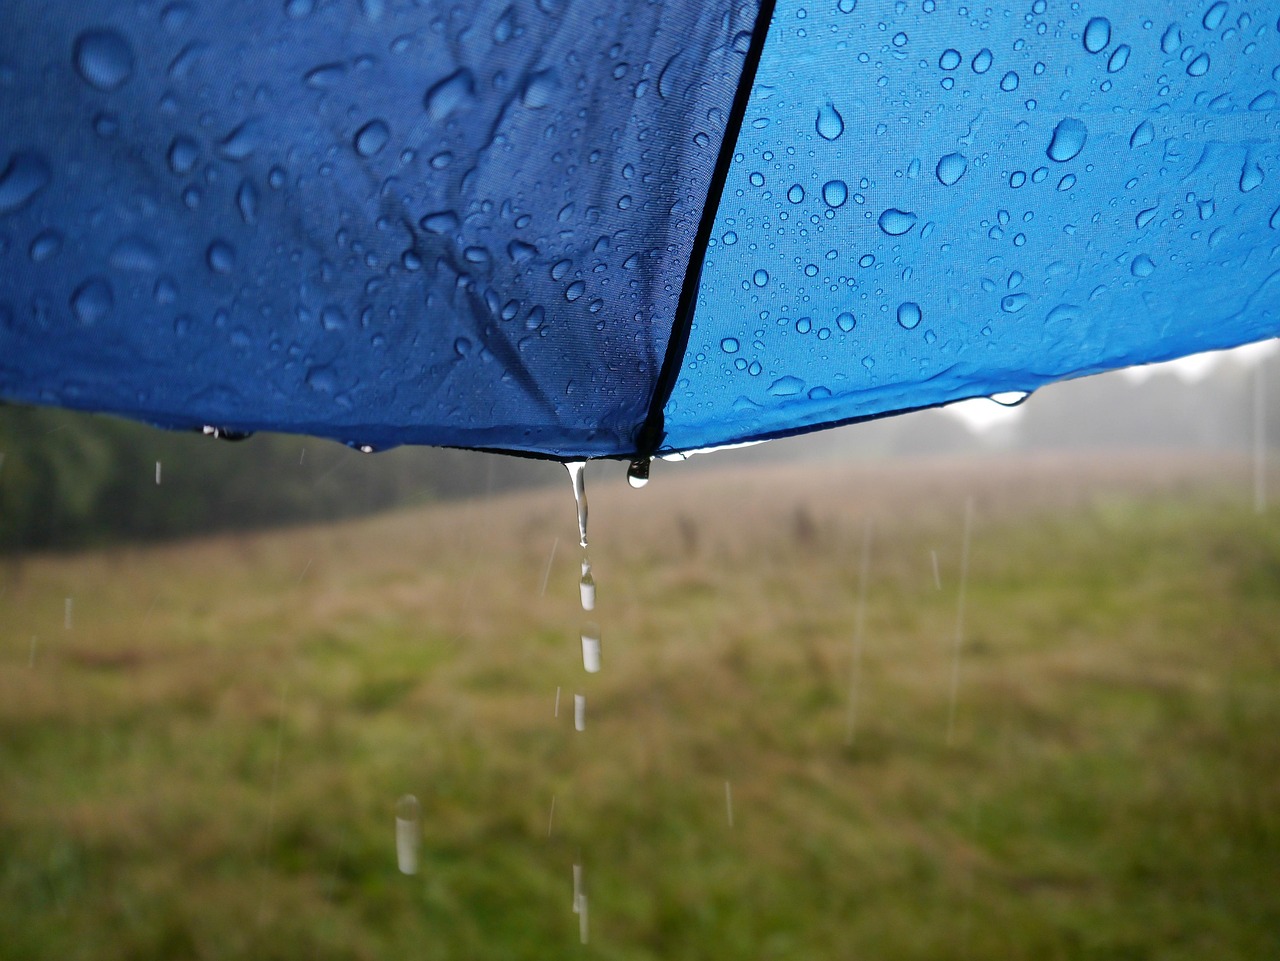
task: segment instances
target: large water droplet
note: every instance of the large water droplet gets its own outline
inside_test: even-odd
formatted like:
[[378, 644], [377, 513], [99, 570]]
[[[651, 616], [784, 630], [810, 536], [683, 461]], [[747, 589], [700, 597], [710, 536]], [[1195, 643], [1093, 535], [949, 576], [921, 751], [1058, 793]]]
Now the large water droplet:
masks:
[[596, 601], [596, 585], [592, 570], [592, 566], [588, 557], [584, 552], [581, 564], [580, 591], [581, 605], [584, 611], [590, 612], [594, 610]]
[[920, 324], [922, 317], [922, 311], [919, 305], [913, 302], [905, 302], [900, 304], [897, 310], [897, 322], [905, 329], [913, 329]]
[[1104, 17], [1094, 17], [1087, 22], [1083, 35], [1083, 43], [1086, 50], [1092, 54], [1100, 53], [1109, 43], [1111, 36], [1111, 25], [1108, 19]]
[[787, 397], [799, 395], [804, 389], [804, 382], [799, 378], [792, 376], [785, 376], [775, 380], [769, 387], [768, 392], [773, 397]]
[[885, 233], [891, 236], [899, 236], [907, 233], [917, 221], [918, 217], [914, 213], [900, 210], [895, 208], [888, 208], [878, 217], [878, 224]]
[[826, 140], [833, 141], [839, 138], [844, 130], [844, 122], [841, 115], [832, 103], [828, 102], [818, 109], [815, 125], [817, 133]]
[[73, 56], [75, 67], [80, 77], [88, 84], [97, 89], [108, 92], [118, 89], [128, 81], [132, 74], [134, 66], [134, 55], [128, 42], [114, 30], [101, 29], [85, 31], [75, 41]]
[[634, 489], [640, 489], [648, 484], [650, 477], [650, 459], [645, 457], [633, 460], [629, 465], [627, 475], [628, 485]]
[[1189, 63], [1186, 69], [1186, 73], [1190, 76], [1197, 77], [1203, 76], [1208, 70], [1210, 66], [1210, 56], [1206, 53], [1202, 53]]
[[81, 284], [73, 293], [70, 300], [70, 305], [78, 321], [85, 326], [92, 326], [109, 314], [114, 307], [114, 295], [111, 285], [106, 279], [99, 277], [92, 277]]
[[467, 68], [461, 68], [430, 87], [424, 96], [424, 106], [430, 118], [437, 122], [444, 121], [448, 116], [474, 98], [475, 92], [474, 76]]
[[958, 182], [967, 170], [967, 158], [959, 153], [950, 153], [940, 158], [936, 168], [937, 179], [945, 186], [951, 186]]
[[824, 201], [830, 208], [839, 208], [847, 201], [848, 191], [846, 183], [838, 179], [829, 181], [823, 185], [822, 192]]
[[1087, 129], [1084, 123], [1074, 118], [1065, 118], [1055, 128], [1046, 154], [1055, 162], [1066, 162], [1076, 157], [1084, 147], [1087, 137]]
[[1264, 179], [1264, 172], [1260, 165], [1251, 159], [1246, 159], [1241, 172], [1239, 183], [1240, 192], [1248, 193], [1262, 184]]
[[1179, 50], [1182, 43], [1182, 39], [1179, 24], [1170, 24], [1162, 36], [1161, 41], [1161, 51], [1167, 55], [1173, 54]]
[[721, 340], [721, 348], [725, 353], [732, 354], [737, 353], [740, 348], [739, 340], [731, 337], [728, 337]]
[[1131, 51], [1130, 45], [1125, 44], [1121, 44], [1115, 50], [1109, 59], [1107, 68], [1109, 73], [1116, 73], [1122, 70], [1127, 64]]
[[752, 276], [752, 281], [755, 286], [760, 287], [766, 286], [769, 280], [769, 275], [767, 271], [762, 268], [756, 270]]
[[1020, 311], [1030, 303], [1031, 297], [1025, 293], [1017, 293], [1005, 296], [1001, 302], [1001, 310], [1007, 313], [1016, 313]]
[[585, 461], [565, 461], [565, 466], [570, 476], [576, 505], [578, 526], [580, 537], [580, 546], [585, 550], [588, 545], [587, 529], [588, 521], [588, 508], [585, 487]]
[[119, 241], [112, 249], [109, 255], [109, 262], [113, 269], [136, 272], [155, 272], [159, 265], [159, 255], [152, 245], [140, 237], [126, 237]]
[[30, 152], [18, 152], [13, 155], [9, 162], [0, 174], [0, 216], [14, 212], [28, 203], [51, 182], [51, 172], [49, 166], [41, 156]]
[[353, 142], [356, 152], [363, 157], [373, 157], [383, 149], [389, 140], [390, 132], [388, 125], [380, 119], [374, 119], [363, 126], [356, 132]]
[[948, 48], [941, 55], [939, 61], [939, 67], [943, 70], [948, 71], [952, 71], [958, 68], [962, 62], [962, 56], [957, 50]]
[[1217, 30], [1222, 23], [1228, 10], [1228, 3], [1224, 0], [1220, 0], [1211, 6], [1206, 11], [1202, 20], [1202, 24], [1206, 30], [1213, 31]]
[[1130, 267], [1131, 272], [1134, 277], [1141, 278], [1145, 278], [1151, 275], [1155, 271], [1155, 266], [1150, 257], [1144, 254], [1141, 254], [1133, 258]]
[[975, 74], [984, 74], [989, 70], [993, 62], [993, 55], [990, 49], [982, 48], [974, 57], [971, 62], [971, 68]]
[[1139, 148], [1148, 145], [1154, 141], [1155, 137], [1155, 132], [1153, 124], [1150, 121], [1144, 120], [1136, 127], [1131, 136], [1129, 142], [1131, 148]]
[[787, 192], [787, 199], [793, 204], [799, 204], [804, 200], [805, 192], [802, 186], [798, 183], [792, 185]]

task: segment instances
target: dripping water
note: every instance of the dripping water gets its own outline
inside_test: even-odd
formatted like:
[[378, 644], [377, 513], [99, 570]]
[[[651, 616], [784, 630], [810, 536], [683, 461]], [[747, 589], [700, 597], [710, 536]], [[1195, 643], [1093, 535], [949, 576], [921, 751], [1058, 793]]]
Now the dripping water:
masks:
[[415, 795], [405, 794], [396, 802], [395, 826], [397, 861], [400, 872], [406, 875], [416, 874], [418, 869], [418, 851], [421, 834], [420, 819], [420, 805]]
[[581, 732], [585, 730], [585, 723], [586, 699], [585, 695], [575, 693], [574, 698], [574, 722], [575, 730]]
[[569, 461], [564, 464], [571, 478], [577, 511], [578, 526], [580, 538], [580, 546], [585, 550], [588, 545], [587, 529], [588, 517], [588, 508], [585, 487], [585, 461]]
[[589, 558], [584, 552], [581, 564], [580, 595], [582, 609], [587, 612], [594, 611], [596, 600], [596, 585], [592, 570], [592, 566]]
[[628, 484], [634, 489], [640, 489], [648, 484], [650, 476], [650, 466], [651, 462], [649, 458], [637, 458], [630, 463], [627, 474]]
[[581, 631], [581, 640], [583, 667], [587, 673], [598, 673], [601, 668], [601, 633], [599, 625], [594, 622], [586, 622]]

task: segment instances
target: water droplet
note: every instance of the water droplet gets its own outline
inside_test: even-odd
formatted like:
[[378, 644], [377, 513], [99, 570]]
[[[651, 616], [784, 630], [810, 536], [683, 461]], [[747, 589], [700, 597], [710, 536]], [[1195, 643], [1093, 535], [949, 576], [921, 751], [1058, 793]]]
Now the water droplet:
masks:
[[1130, 270], [1133, 276], [1139, 278], [1145, 278], [1151, 275], [1155, 271], [1155, 266], [1150, 257], [1144, 254], [1140, 254], [1133, 259], [1130, 266]]
[[596, 586], [590, 561], [585, 552], [581, 564], [580, 591], [580, 597], [583, 610], [589, 612], [594, 610], [596, 599]]
[[1228, 3], [1224, 0], [1220, 0], [1208, 8], [1203, 17], [1202, 22], [1205, 29], [1211, 31], [1216, 31], [1223, 21], [1228, 9]]
[[1023, 171], [1018, 170], [1011, 173], [1009, 180], [1010, 188], [1017, 189], [1025, 185], [1027, 178], [1027, 174]]
[[1173, 54], [1179, 50], [1182, 43], [1182, 39], [1179, 24], [1170, 24], [1162, 36], [1160, 45], [1162, 52], [1168, 55]]
[[579, 280], [573, 282], [566, 288], [565, 295], [565, 299], [570, 302], [580, 299], [585, 291], [585, 283]]
[[1048, 157], [1057, 162], [1067, 162], [1076, 157], [1084, 147], [1087, 137], [1087, 129], [1084, 123], [1074, 118], [1064, 118], [1055, 128], [1047, 152]]
[[236, 194], [236, 203], [245, 224], [251, 226], [256, 225], [259, 200], [259, 194], [252, 181], [246, 179], [241, 182]]
[[848, 312], [843, 312], [836, 316], [836, 323], [840, 330], [847, 333], [852, 331], [856, 325], [856, 319], [852, 313]]
[[388, 125], [380, 119], [375, 119], [367, 123], [359, 129], [355, 135], [353, 143], [356, 151], [360, 156], [368, 158], [376, 155], [384, 148], [390, 137], [390, 131]]
[[1154, 141], [1155, 137], [1155, 132], [1154, 127], [1150, 121], [1143, 120], [1135, 129], [1130, 138], [1130, 147], [1135, 149], [1148, 145]]
[[787, 192], [787, 200], [793, 204], [799, 204], [804, 200], [805, 192], [802, 186], [798, 183], [792, 185]]
[[550, 70], [542, 70], [531, 74], [525, 82], [521, 90], [521, 104], [528, 109], [542, 109], [554, 102], [557, 85], [555, 73]]
[[[579, 694], [574, 694], [574, 724], [575, 730], [580, 732], [585, 731], [585, 722], [586, 700], [585, 695]], [[580, 901], [585, 899], [581, 895], [577, 900]]]
[[51, 182], [51, 171], [44, 159], [36, 154], [28, 152], [18, 152], [13, 155], [9, 162], [0, 174], [0, 216], [14, 212], [27, 204]]
[[894, 208], [888, 208], [878, 217], [878, 224], [885, 233], [891, 236], [899, 236], [907, 233], [917, 221], [917, 215], [911, 212], [904, 211]]
[[755, 286], [759, 287], [763, 287], [769, 282], [769, 276], [767, 271], [762, 268], [756, 270], [752, 276], [752, 281]]
[[1239, 183], [1239, 188], [1242, 193], [1248, 193], [1262, 184], [1264, 179], [1264, 172], [1260, 165], [1251, 159], [1246, 159], [1241, 172]]
[[848, 190], [845, 182], [837, 179], [829, 181], [823, 185], [822, 192], [824, 202], [833, 209], [837, 209], [846, 203], [848, 195]]
[[473, 99], [475, 94], [475, 86], [473, 74], [467, 68], [461, 68], [430, 87], [424, 96], [424, 106], [429, 116], [433, 121], [442, 122], [458, 109]]
[[773, 397], [788, 397], [800, 394], [804, 389], [804, 382], [799, 378], [792, 376], [784, 376], [776, 380], [769, 386], [768, 393]]
[[1030, 392], [1022, 391], [1006, 391], [992, 394], [989, 398], [992, 401], [1006, 407], [1017, 407], [1024, 403], [1031, 396]]
[[227, 242], [223, 240], [215, 240], [207, 247], [206, 259], [209, 269], [216, 273], [223, 274], [228, 274], [235, 268], [236, 256], [235, 249]]
[[601, 633], [599, 625], [594, 622], [588, 622], [582, 628], [580, 632], [582, 656], [584, 670], [588, 673], [598, 673], [601, 668]]
[[565, 466], [570, 476], [575, 500], [581, 548], [586, 549], [588, 545], [587, 531], [588, 519], [588, 507], [585, 486], [585, 461], [567, 461]]
[[1013, 71], [1008, 71], [1002, 78], [1000, 84], [1001, 89], [1007, 92], [1011, 92], [1017, 89], [1019, 85], [1019, 77], [1017, 73]]
[[937, 179], [945, 186], [951, 186], [958, 182], [967, 170], [967, 158], [959, 153], [950, 153], [940, 158], [936, 168]]
[[1094, 17], [1087, 22], [1083, 35], [1084, 48], [1091, 54], [1099, 53], [1109, 44], [1111, 36], [1111, 25], [1108, 19], [1104, 17]]
[[1076, 175], [1068, 173], [1062, 177], [1057, 186], [1057, 191], [1064, 192], [1069, 190], [1076, 184], [1077, 180]]
[[733, 354], [738, 352], [740, 345], [738, 340], [728, 336], [721, 341], [721, 349], [728, 354]]
[[1017, 293], [1005, 296], [1001, 302], [1001, 310], [1007, 313], [1016, 313], [1020, 311], [1030, 303], [1031, 297], [1025, 293]]
[[41, 263], [53, 257], [62, 249], [63, 238], [56, 230], [43, 230], [32, 241], [29, 248], [29, 256], [34, 263]]
[[1130, 45], [1122, 44], [1118, 46], [1109, 59], [1107, 68], [1109, 73], [1116, 73], [1122, 70], [1127, 64], [1131, 51]]
[[844, 122], [841, 115], [831, 102], [826, 102], [818, 111], [815, 123], [815, 129], [822, 138], [828, 141], [833, 141], [839, 138], [844, 130]]
[[248, 159], [259, 145], [265, 129], [261, 119], [251, 118], [238, 125], [226, 135], [219, 144], [217, 150], [218, 154], [226, 159], [237, 162]]
[[91, 277], [75, 289], [70, 300], [70, 305], [80, 324], [87, 327], [92, 326], [107, 316], [114, 307], [114, 296], [112, 287], [106, 279], [99, 277]]
[[440, 235], [447, 235], [457, 230], [459, 226], [459, 220], [457, 215], [454, 211], [448, 210], [429, 214], [423, 217], [419, 223], [422, 228], [429, 233]]
[[1206, 53], [1202, 53], [1187, 64], [1186, 73], [1192, 77], [1200, 77], [1207, 73], [1210, 66], [1210, 56]]
[[1140, 211], [1136, 216], [1135, 221], [1136, 226], [1140, 229], [1144, 228], [1150, 224], [1155, 217], [1158, 209], [1154, 207]]
[[1259, 112], [1272, 110], [1276, 107], [1278, 100], [1276, 92], [1268, 90], [1260, 94], [1251, 101], [1249, 105], [1250, 110]]
[[993, 54], [989, 49], [983, 48], [976, 54], [971, 62], [971, 68], [975, 74], [984, 74], [991, 68], [993, 61]]
[[85, 31], [76, 40], [73, 53], [75, 68], [82, 79], [91, 86], [101, 91], [110, 92], [122, 87], [131, 77], [134, 66], [134, 55], [128, 42], [114, 30], [101, 29]]
[[952, 71], [958, 68], [962, 62], [962, 55], [955, 49], [947, 48], [941, 55], [939, 61], [939, 68], [945, 71]]
[[837, 9], [842, 13], [847, 14], [853, 12], [856, 8], [857, 0], [838, 0]]
[[400, 872], [406, 875], [416, 874], [418, 867], [418, 854], [421, 841], [420, 812], [420, 805], [416, 797], [409, 793], [399, 798], [395, 807], [395, 827], [397, 862]]
[[922, 319], [922, 311], [919, 305], [913, 302], [905, 302], [900, 304], [897, 310], [897, 322], [905, 329], [913, 329], [918, 326]]
[[159, 256], [151, 244], [139, 237], [126, 237], [119, 241], [112, 249], [109, 255], [109, 265], [117, 270], [147, 273], [157, 271], [159, 264]]
[[181, 176], [190, 173], [195, 166], [199, 156], [199, 145], [191, 138], [184, 135], [178, 135], [172, 142], [167, 154], [168, 165], [173, 173]]

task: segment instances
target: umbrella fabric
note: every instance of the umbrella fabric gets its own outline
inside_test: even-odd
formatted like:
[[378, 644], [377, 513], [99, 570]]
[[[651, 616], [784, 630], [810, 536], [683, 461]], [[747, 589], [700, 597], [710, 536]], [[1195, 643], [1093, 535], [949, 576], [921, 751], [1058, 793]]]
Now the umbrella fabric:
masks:
[[0, 397], [114, 412], [169, 426], [310, 433], [373, 447], [418, 443], [510, 450], [563, 458], [648, 455], [770, 437], [1258, 339], [1280, 333], [1280, 133], [1280, 25], [1265, 3], [1049, 2], [973, 6], [944, 0], [723, 3], [558, 0], [457, 4], [392, 0], [222, 0], [208, 3], [9, 0], [0, 41]]

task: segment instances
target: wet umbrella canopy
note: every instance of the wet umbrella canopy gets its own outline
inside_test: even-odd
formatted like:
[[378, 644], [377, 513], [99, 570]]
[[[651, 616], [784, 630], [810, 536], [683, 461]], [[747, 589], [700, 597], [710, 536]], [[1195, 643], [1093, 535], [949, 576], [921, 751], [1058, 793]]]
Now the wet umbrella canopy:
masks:
[[476, 2], [461, 5], [407, 0], [224, 0], [214, 3], [9, 0], [0, 46], [0, 397], [118, 413], [167, 426], [304, 432], [375, 447], [412, 443], [504, 449], [567, 458], [646, 455], [776, 436], [1274, 336], [1280, 331], [1280, 29], [1273, 4], [1030, 0], [984, 6], [939, 0], [826, 0], [822, 3]]

